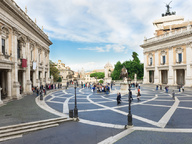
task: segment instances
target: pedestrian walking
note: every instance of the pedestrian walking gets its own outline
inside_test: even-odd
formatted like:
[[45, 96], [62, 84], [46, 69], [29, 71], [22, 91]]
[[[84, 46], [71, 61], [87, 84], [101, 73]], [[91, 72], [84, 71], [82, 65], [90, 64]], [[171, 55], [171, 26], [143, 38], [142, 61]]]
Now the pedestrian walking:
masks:
[[162, 85], [160, 85], [160, 90], [162, 90]]
[[117, 93], [117, 104], [118, 106], [121, 102], [121, 94], [119, 93]]
[[175, 93], [173, 89], [172, 93], [172, 97], [175, 101]]
[[158, 90], [158, 85], [156, 85], [156, 90]]
[[36, 91], [37, 97], [39, 95], [39, 91], [37, 87]]
[[138, 103], [140, 100], [140, 95], [141, 97], [140, 90], [141, 89], [138, 89], [137, 97]]
[[129, 90], [129, 96], [131, 103], [133, 99], [132, 95], [132, 92], [130, 88]]
[[182, 87], [182, 91], [184, 92], [184, 84]]

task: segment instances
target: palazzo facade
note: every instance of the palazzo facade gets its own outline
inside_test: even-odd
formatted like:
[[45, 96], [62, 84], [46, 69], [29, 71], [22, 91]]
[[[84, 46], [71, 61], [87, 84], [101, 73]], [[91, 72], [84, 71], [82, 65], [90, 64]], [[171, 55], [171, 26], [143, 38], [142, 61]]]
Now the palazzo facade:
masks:
[[49, 82], [49, 47], [52, 43], [44, 32], [30, 18], [13, 0], [1, 0], [0, 3], [0, 92], [1, 96], [0, 99], [0, 103], [2, 103], [1, 99], [5, 99], [20, 98], [22, 95], [32, 93], [32, 86], [37, 86], [44, 85]]
[[168, 85], [183, 85], [191, 87], [192, 85], [192, 28], [192, 21], [184, 21], [184, 17], [173, 15], [175, 14], [169, 14], [153, 22], [156, 30], [155, 33], [155, 37], [147, 39], [147, 38], [144, 39], [144, 43], [140, 46], [143, 48], [144, 58], [144, 74], [143, 83], [165, 84]]

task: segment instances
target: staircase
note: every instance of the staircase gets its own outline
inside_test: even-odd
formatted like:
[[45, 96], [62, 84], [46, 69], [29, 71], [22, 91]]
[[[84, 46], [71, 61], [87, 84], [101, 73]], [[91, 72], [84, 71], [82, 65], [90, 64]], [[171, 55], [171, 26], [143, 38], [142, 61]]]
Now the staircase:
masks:
[[72, 121], [74, 119], [61, 118], [62, 117], [58, 118], [52, 119], [38, 121], [26, 123], [16, 125], [12, 125], [3, 127], [0, 127], [0, 142], [5, 141], [11, 139], [22, 137], [23, 134], [26, 133], [34, 131], [41, 130], [47, 128], [58, 126], [59, 124], [60, 123], [68, 121]]

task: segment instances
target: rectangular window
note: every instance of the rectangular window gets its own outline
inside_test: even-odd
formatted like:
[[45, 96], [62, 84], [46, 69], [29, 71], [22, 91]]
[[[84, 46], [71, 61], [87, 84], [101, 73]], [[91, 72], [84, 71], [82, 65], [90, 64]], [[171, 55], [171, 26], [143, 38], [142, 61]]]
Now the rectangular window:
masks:
[[166, 61], [165, 56], [164, 55], [162, 58], [163, 62], [164, 65]]
[[18, 39], [17, 44], [17, 58], [20, 59], [20, 41]]
[[177, 62], [181, 63], [182, 61], [182, 53], [179, 53], [178, 55], [178, 59], [179, 61]]
[[5, 54], [5, 39], [2, 39], [2, 52], [4, 56]]
[[150, 58], [150, 65], [152, 65], [152, 58]]

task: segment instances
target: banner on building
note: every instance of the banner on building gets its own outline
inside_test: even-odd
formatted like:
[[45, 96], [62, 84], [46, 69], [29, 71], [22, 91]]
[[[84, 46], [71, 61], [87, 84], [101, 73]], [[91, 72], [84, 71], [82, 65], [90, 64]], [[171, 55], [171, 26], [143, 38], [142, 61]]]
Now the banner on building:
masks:
[[27, 59], [22, 59], [22, 68], [28, 67], [27, 66]]
[[36, 62], [33, 62], [33, 70], [36, 70]]

